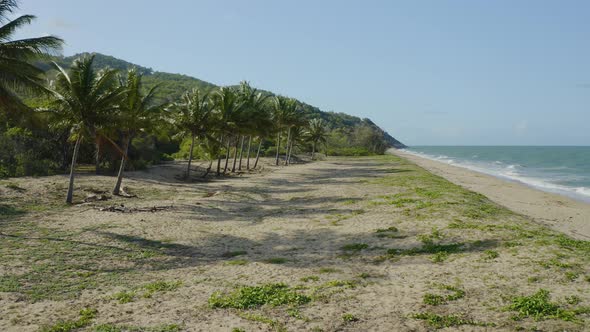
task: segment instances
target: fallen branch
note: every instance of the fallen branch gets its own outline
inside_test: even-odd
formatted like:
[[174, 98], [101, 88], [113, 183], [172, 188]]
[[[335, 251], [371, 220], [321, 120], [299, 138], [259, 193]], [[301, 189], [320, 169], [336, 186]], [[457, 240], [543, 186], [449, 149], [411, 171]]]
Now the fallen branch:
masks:
[[126, 207], [122, 204], [118, 206], [113, 205], [106, 207], [97, 207], [96, 209], [100, 211], [106, 212], [125, 213], [151, 212], [154, 213], [156, 212], [168, 210], [173, 208], [173, 206], [163, 206], [143, 207], [136, 208], [136, 207], [131, 208]]

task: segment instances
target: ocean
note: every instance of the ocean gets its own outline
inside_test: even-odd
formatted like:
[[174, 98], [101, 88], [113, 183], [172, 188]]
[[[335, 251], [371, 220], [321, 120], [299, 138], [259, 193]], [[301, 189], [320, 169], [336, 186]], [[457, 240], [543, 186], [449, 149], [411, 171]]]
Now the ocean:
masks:
[[590, 146], [416, 146], [405, 149], [405, 151], [427, 158], [485, 173], [501, 178], [522, 183], [541, 190], [568, 196], [581, 201], [590, 202]]

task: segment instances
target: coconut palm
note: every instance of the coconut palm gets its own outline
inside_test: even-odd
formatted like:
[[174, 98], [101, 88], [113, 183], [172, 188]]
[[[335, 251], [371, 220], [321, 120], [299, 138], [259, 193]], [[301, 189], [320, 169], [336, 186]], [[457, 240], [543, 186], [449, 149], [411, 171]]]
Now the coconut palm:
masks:
[[[269, 95], [264, 95], [256, 89], [251, 87], [248, 82], [240, 82], [240, 97], [244, 103], [244, 112], [242, 127], [242, 131], [248, 136], [247, 151], [247, 157], [246, 168], [250, 170], [250, 161], [252, 142], [253, 137], [259, 136], [259, 143], [258, 156], [260, 149], [260, 145], [262, 142], [262, 135], [260, 135], [265, 129], [272, 125], [269, 120], [266, 104]], [[240, 152], [240, 159], [238, 169], [241, 170], [242, 166], [242, 159], [243, 143]]]
[[172, 114], [173, 123], [179, 131], [179, 136], [190, 135], [191, 139], [191, 143], [187, 168], [186, 174], [186, 178], [190, 179], [190, 169], [194, 150], [195, 140], [199, 138], [205, 138], [209, 129], [211, 131], [212, 116], [214, 111], [213, 106], [208, 94], [204, 93], [197, 89], [194, 89], [183, 94], [180, 102], [173, 104], [171, 109], [177, 111]]
[[289, 122], [291, 119], [292, 115], [296, 108], [296, 101], [293, 99], [281, 96], [275, 96], [272, 100], [272, 108], [271, 113], [272, 119], [274, 126], [275, 131], [277, 135], [276, 150], [275, 165], [279, 165], [280, 148], [281, 138], [282, 131], [289, 126]]
[[146, 131], [153, 125], [163, 106], [153, 106], [154, 94], [158, 86], [154, 86], [144, 95], [142, 85], [142, 74], [137, 71], [138, 70], [134, 68], [128, 71], [126, 79], [121, 81], [120, 85], [125, 91], [122, 99], [119, 104], [118, 113], [118, 120], [123, 142], [122, 157], [116, 183], [112, 193], [115, 195], [119, 195], [125, 167], [128, 156], [128, 151], [133, 139], [139, 132]]
[[[285, 166], [289, 164], [292, 151], [293, 143], [295, 138], [298, 139], [301, 137], [303, 126], [307, 124], [307, 122], [301, 108], [296, 104], [298, 103], [294, 102], [290, 104], [286, 114], [285, 122], [287, 123], [288, 131], [288, 135], [286, 145], [286, 149], [284, 162]], [[297, 133], [294, 133], [293, 132], [294, 129], [297, 129]]]
[[328, 135], [327, 130], [326, 123], [322, 119], [318, 118], [314, 118], [309, 121], [308, 130], [307, 135], [309, 140], [312, 144], [312, 150], [311, 157], [313, 161], [315, 157], [315, 150], [317, 145], [321, 143], [326, 144]]
[[[225, 166], [224, 167], [224, 174], [227, 170], [230, 150], [230, 144], [233, 137], [236, 142], [238, 139], [237, 135], [242, 114], [241, 113], [244, 108], [244, 102], [239, 97], [235, 90], [229, 87], [220, 87], [212, 96], [214, 108], [219, 117], [219, 127], [220, 141], [227, 141]], [[218, 157], [217, 174], [219, 177], [220, 171], [221, 155]]]
[[296, 125], [291, 128], [290, 142], [288, 146], [288, 152], [287, 157], [285, 161], [285, 165], [289, 165], [291, 162], [291, 157], [293, 153], [293, 149], [298, 147], [300, 143], [304, 140], [306, 132], [304, 127], [300, 125]]
[[43, 78], [44, 72], [33, 65], [32, 61], [45, 57], [60, 49], [63, 42], [60, 38], [49, 36], [16, 40], [12, 39], [13, 35], [21, 28], [31, 23], [36, 17], [31, 15], [22, 15], [10, 21], [7, 16], [15, 12], [18, 7], [18, 0], [0, 0], [0, 46], [0, 110], [12, 111], [28, 109], [16, 94], [31, 92], [48, 92]]
[[75, 145], [70, 170], [70, 176], [66, 203], [72, 203], [75, 168], [77, 161], [80, 144], [84, 137], [93, 136], [96, 132], [96, 124], [103, 115], [116, 109], [124, 94], [125, 89], [117, 86], [116, 71], [108, 69], [96, 72], [93, 67], [94, 56], [85, 56], [74, 61], [68, 73], [56, 63], [53, 64], [59, 72], [55, 84], [55, 90], [52, 91], [55, 98], [53, 111], [56, 121], [62, 124], [67, 124], [71, 129], [70, 139], [75, 140]]

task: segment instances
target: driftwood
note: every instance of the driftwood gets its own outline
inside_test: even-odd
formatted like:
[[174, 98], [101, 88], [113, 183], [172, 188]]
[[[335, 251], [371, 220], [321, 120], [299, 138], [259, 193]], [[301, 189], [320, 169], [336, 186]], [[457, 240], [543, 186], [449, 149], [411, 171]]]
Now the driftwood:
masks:
[[126, 207], [122, 204], [120, 205], [114, 205], [106, 207], [99, 207], [95, 208], [101, 211], [105, 212], [126, 213], [151, 212], [153, 213], [161, 211], [169, 210], [173, 208], [173, 206], [163, 206], [141, 207], [131, 207], [133, 208]]

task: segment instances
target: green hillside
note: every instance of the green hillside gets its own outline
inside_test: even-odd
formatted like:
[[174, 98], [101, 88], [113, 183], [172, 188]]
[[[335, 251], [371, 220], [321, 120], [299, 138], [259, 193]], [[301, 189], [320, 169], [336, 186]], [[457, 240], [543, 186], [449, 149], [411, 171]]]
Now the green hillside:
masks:
[[[369, 119], [362, 119], [356, 116], [340, 113], [323, 111], [316, 107], [299, 100], [300, 105], [309, 118], [319, 117], [325, 120], [334, 131], [331, 136], [330, 144], [335, 154], [339, 154], [337, 147], [341, 145], [350, 147], [361, 146], [365, 145], [365, 140], [376, 140], [368, 150], [373, 153], [382, 153], [386, 148], [393, 147], [401, 148], [405, 146], [379, 127]], [[211, 83], [186, 75], [155, 71], [151, 68], [135, 64], [110, 56], [94, 52], [95, 58], [95, 64], [99, 69], [108, 67], [124, 71], [134, 67], [144, 74], [144, 88], [147, 90], [159, 84], [156, 96], [156, 102], [172, 102], [178, 100], [185, 91], [196, 88], [206, 91], [210, 91], [218, 87]], [[67, 68], [77, 58], [88, 53], [83, 53], [65, 57], [58, 57], [54, 60], [62, 67]], [[47, 71], [53, 71], [48, 63], [40, 64]], [[355, 133], [363, 137], [353, 137]], [[266, 91], [272, 96], [272, 92]]]

